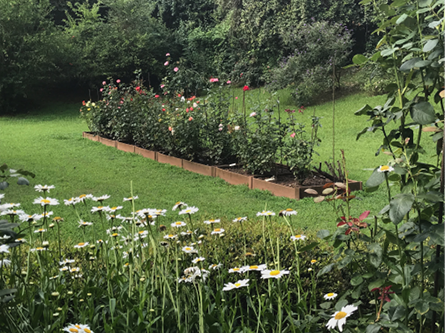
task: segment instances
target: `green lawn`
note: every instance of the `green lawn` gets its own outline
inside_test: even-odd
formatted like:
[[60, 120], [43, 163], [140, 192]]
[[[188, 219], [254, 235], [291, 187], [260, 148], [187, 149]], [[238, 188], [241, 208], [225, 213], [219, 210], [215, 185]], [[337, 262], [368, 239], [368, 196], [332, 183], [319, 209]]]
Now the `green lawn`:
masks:
[[[77, 219], [71, 208], [63, 205], [63, 200], [81, 194], [112, 195], [106, 204], [112, 206], [122, 204], [122, 198], [130, 196], [130, 184], [133, 183], [133, 193], [141, 198], [136, 203], [136, 208], [160, 208], [168, 210], [166, 223], [178, 219], [177, 212], [170, 211], [175, 202], [183, 201], [200, 209], [198, 219], [219, 218], [230, 220], [240, 215], [255, 218], [256, 213], [266, 207], [276, 212], [289, 207], [298, 210], [298, 217], [293, 220], [296, 228], [315, 230], [323, 228], [335, 229], [335, 216], [328, 204], [314, 204], [311, 198], [298, 201], [273, 196], [266, 192], [251, 190], [244, 186], [232, 186], [217, 178], [206, 177], [167, 165], [160, 164], [140, 156], [123, 152], [82, 138], [82, 132], [89, 129], [79, 117], [79, 104], [54, 103], [24, 115], [0, 118], [0, 163], [15, 169], [23, 168], [36, 174], [29, 187], [16, 185], [12, 180], [3, 202], [20, 202], [24, 211], [30, 214], [39, 212], [39, 207], [31, 202], [41, 194], [31, 188], [38, 183], [57, 186], [48, 196], [59, 199], [62, 204], [54, 208], [54, 214], [65, 218], [63, 233], [66, 239], [72, 239], [78, 234]], [[367, 134], [359, 141], [355, 141], [356, 133], [366, 125], [366, 118], [353, 116], [354, 112], [365, 104], [376, 105], [383, 102], [384, 96], [370, 97], [358, 94], [336, 100], [336, 150], [345, 149], [350, 178], [365, 181], [371, 173], [370, 169], [387, 162], [389, 157], [383, 154], [376, 157], [375, 152], [382, 139], [380, 135]], [[320, 156], [316, 158], [323, 162], [331, 157], [331, 119], [332, 105], [328, 103], [316, 106], [316, 115], [323, 117], [321, 133], [322, 143], [318, 150]], [[386, 204], [386, 197], [383, 189], [373, 193], [357, 192], [358, 200], [354, 200], [352, 215], [358, 215], [365, 210], [371, 210], [374, 215]], [[297, 114], [303, 121], [308, 122], [313, 110], [309, 108], [303, 114]], [[124, 205], [123, 215], [130, 214], [130, 206]], [[259, 93], [252, 89], [249, 93], [254, 95]], [[296, 107], [289, 105], [282, 108]]]

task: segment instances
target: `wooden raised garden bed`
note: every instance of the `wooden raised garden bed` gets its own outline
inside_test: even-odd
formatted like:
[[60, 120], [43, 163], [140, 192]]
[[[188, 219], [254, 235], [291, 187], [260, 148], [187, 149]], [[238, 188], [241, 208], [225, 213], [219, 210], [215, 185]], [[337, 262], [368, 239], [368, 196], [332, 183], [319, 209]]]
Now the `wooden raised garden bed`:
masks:
[[[278, 183], [275, 180], [267, 181], [260, 178], [267, 178], [243, 174], [240, 169], [236, 172], [232, 171], [227, 165], [218, 167], [214, 166], [210, 166], [186, 160], [127, 144], [108, 139], [84, 131], [83, 137], [93, 141], [97, 141], [109, 146], [114, 147], [122, 151], [135, 153], [147, 158], [157, 161], [161, 163], [168, 164], [199, 174], [207, 176], [220, 178], [233, 185], [247, 185], [249, 189], [269, 190], [273, 195], [298, 200], [307, 197], [315, 197], [315, 195], [304, 191], [310, 189], [317, 191], [320, 196], [324, 188], [324, 184], [312, 185], [286, 184], [286, 185]], [[349, 189], [352, 191], [362, 190], [362, 182], [359, 181], [349, 180]], [[279, 181], [281, 177], [279, 174]]]

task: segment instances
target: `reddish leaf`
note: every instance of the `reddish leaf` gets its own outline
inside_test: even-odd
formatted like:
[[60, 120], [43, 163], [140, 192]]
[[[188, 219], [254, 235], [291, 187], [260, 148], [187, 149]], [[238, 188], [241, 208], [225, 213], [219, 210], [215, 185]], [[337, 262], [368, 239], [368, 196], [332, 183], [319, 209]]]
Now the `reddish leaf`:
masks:
[[368, 216], [370, 213], [370, 211], [365, 211], [359, 216], [359, 220], [361, 221], [368, 217]]

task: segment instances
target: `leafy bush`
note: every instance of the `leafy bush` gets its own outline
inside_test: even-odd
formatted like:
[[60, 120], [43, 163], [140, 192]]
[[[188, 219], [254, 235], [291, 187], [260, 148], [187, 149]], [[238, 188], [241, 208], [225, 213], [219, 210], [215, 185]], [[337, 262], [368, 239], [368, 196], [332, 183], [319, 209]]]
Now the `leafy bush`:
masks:
[[333, 65], [338, 69], [346, 63], [353, 42], [351, 37], [352, 31], [342, 24], [337, 24], [325, 22], [313, 22], [310, 24], [305, 24], [299, 29], [296, 28], [289, 33], [289, 44], [294, 48], [294, 52], [280, 62], [279, 67], [267, 73], [268, 85], [268, 89], [275, 90], [292, 85], [295, 90], [293, 94], [298, 105], [307, 105], [313, 102], [313, 98], [319, 94], [331, 88], [334, 84], [339, 85], [339, 74], [336, 78], [336, 82], [333, 82]]

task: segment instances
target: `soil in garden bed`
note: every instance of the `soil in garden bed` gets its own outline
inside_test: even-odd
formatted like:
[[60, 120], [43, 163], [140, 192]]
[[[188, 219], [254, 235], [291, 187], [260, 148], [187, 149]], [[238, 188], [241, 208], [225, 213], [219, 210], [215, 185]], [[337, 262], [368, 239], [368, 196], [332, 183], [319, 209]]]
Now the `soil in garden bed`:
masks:
[[[310, 186], [323, 185], [327, 183], [333, 182], [333, 180], [323, 175], [316, 172], [311, 172], [306, 178], [302, 180], [298, 180], [294, 178], [294, 175], [290, 172], [288, 167], [284, 166], [283, 168], [278, 167], [278, 173], [277, 178], [274, 173], [266, 175], [254, 175], [254, 177], [260, 179], [265, 180], [270, 179], [274, 176], [275, 180], [270, 180], [269, 182], [282, 185], [291, 187], [306, 186]], [[225, 169], [232, 172], [248, 176], [251, 176], [252, 174], [240, 167], [222, 167]]]

